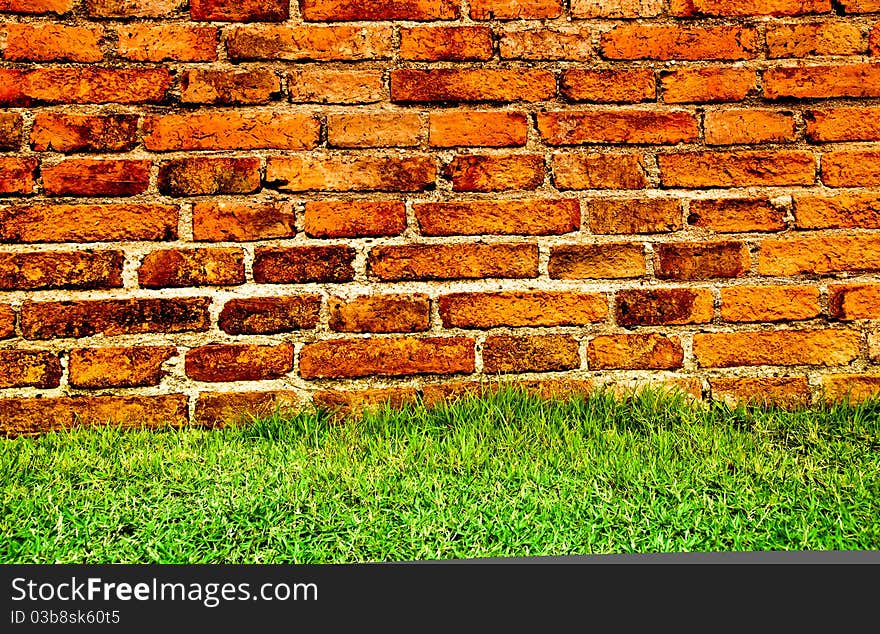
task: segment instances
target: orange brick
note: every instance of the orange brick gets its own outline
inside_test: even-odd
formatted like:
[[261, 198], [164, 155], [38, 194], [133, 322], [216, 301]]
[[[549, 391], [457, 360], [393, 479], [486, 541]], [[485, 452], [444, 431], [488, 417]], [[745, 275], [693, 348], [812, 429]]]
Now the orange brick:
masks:
[[[142, 17], [151, 18], [170, 17], [180, 12], [185, 4], [185, 0], [86, 0], [86, 10], [91, 17], [108, 18], [123, 18]], [[68, 2], [72, 5], [72, 0], [47, 0], [52, 1]]]
[[854, 228], [868, 229], [873, 228], [880, 228], [880, 194], [870, 193], [866, 194], [841, 194], [833, 197], [813, 196], [793, 196], [794, 207], [795, 226], [801, 229]]
[[663, 186], [690, 188], [801, 185], [812, 185], [816, 180], [816, 160], [812, 152], [797, 150], [760, 151], [744, 150], [735, 152], [685, 152], [677, 154], [661, 154], [658, 158]]
[[617, 154], [603, 153], [573, 154], [554, 154], [552, 158], [552, 169], [555, 188], [562, 190], [569, 189], [579, 190], [590, 189], [643, 189], [648, 184], [643, 157], [635, 154]]
[[796, 136], [794, 118], [792, 112], [768, 110], [739, 109], [735, 110], [721, 110], [707, 111], [704, 115], [704, 131], [706, 143], [710, 145], [726, 145], [789, 142], [794, 141]]
[[421, 135], [421, 118], [417, 113], [405, 112], [381, 112], [383, 113], [327, 114], [327, 141], [329, 146], [343, 148], [396, 147], [409, 147], [418, 145]]
[[0, 290], [76, 289], [89, 289], [122, 288], [123, 251], [71, 252], [43, 252], [29, 251], [17, 253], [0, 253]]
[[0, 353], [0, 388], [21, 387], [53, 388], [59, 386], [61, 374], [61, 365], [57, 354], [43, 351], [8, 349], [2, 349]]
[[384, 281], [503, 278], [533, 278], [538, 276], [538, 247], [533, 244], [469, 244], [447, 245], [409, 245], [373, 247], [368, 254], [368, 270], [371, 276]]
[[662, 279], [689, 280], [696, 280], [739, 277], [747, 274], [750, 266], [750, 257], [748, 248], [744, 243], [735, 241], [688, 243], [671, 243], [655, 245], [655, 276]]
[[806, 135], [809, 140], [820, 142], [849, 141], [873, 141], [880, 140], [880, 124], [877, 119], [880, 114], [880, 108], [872, 107], [850, 107], [815, 110], [809, 110], [804, 113], [804, 119], [806, 123]]
[[221, 70], [187, 69], [180, 73], [181, 102], [197, 104], [255, 104], [268, 103], [280, 94], [281, 89], [280, 78], [271, 70]]
[[352, 266], [355, 255], [354, 248], [347, 246], [303, 246], [299, 247], [261, 247], [256, 249], [253, 267], [254, 282], [259, 283], [278, 283], [283, 284], [317, 282], [346, 282], [354, 279], [354, 270]]
[[438, 111], [429, 113], [429, 146], [436, 147], [478, 146], [497, 147], [523, 146], [527, 140], [529, 123], [525, 113], [505, 111]]
[[566, 335], [554, 335], [517, 337], [502, 335], [487, 337], [482, 350], [484, 373], [510, 373], [559, 371], [575, 369], [580, 366], [578, 343], [573, 337]]
[[829, 236], [814, 236], [790, 239], [764, 240], [759, 247], [758, 272], [763, 275], [788, 276], [802, 274], [826, 274], [844, 272], [871, 272], [880, 271], [880, 238], [870, 235], [858, 235], [846, 236], [833, 235]]
[[400, 376], [422, 374], [468, 374], [474, 371], [475, 356], [473, 339], [462, 337], [430, 337], [426, 338], [382, 338], [329, 340], [305, 345], [300, 353], [299, 364], [300, 375], [305, 379], [322, 378], [349, 378], [369, 376]]
[[566, 98], [573, 101], [582, 101], [604, 103], [620, 103], [653, 101], [656, 97], [655, 75], [653, 69], [609, 69], [603, 70], [565, 69], [560, 76], [560, 92]]
[[319, 69], [295, 70], [288, 73], [288, 91], [290, 101], [296, 103], [353, 104], [375, 103], [387, 98], [388, 93], [381, 70], [357, 70]]
[[243, 257], [242, 251], [237, 248], [202, 248], [180, 249], [175, 248], [153, 251], [146, 255], [138, 269], [138, 277], [139, 285], [144, 288], [165, 288], [176, 287], [236, 285], [245, 283]]
[[721, 289], [721, 316], [725, 321], [736, 322], [772, 322], [811, 319], [817, 317], [821, 312], [818, 288], [811, 286], [777, 286], [735, 286]]
[[630, 334], [598, 336], [590, 339], [587, 350], [588, 367], [593, 370], [606, 369], [677, 369], [683, 366], [683, 351], [679, 337], [668, 337], [661, 334], [650, 333], [648, 334]]
[[133, 104], [138, 103], [159, 103], [164, 101], [173, 78], [166, 68], [147, 68], [127, 69], [83, 67], [45, 67], [26, 70], [14, 69], [4, 69], [0, 74], [0, 85], [9, 81], [9, 88], [0, 89], [0, 104], [17, 104], [26, 105], [33, 102], [98, 104], [107, 103]]
[[860, 333], [844, 330], [785, 330], [781, 331], [762, 331], [727, 333], [701, 333], [694, 335], [693, 348], [695, 358], [701, 367], [724, 367], [769, 365], [784, 366], [806, 365], [831, 366], [848, 364], [859, 355], [860, 343]]
[[692, 16], [696, 15], [737, 17], [746, 16], [794, 16], [815, 13], [828, 13], [832, 11], [831, 0], [679, 0], [672, 0], [671, 13], [678, 16]]
[[385, 20], [405, 20], [409, 21], [446, 20], [458, 18], [460, 14], [459, 4], [454, 0], [386, 0], [382, 2], [375, 2], [371, 0], [300, 0], [300, 7], [303, 18], [308, 21], [352, 21]]
[[335, 332], [384, 333], [425, 331], [429, 328], [430, 314], [430, 301], [426, 295], [379, 295], [358, 297], [350, 300], [331, 298], [329, 302], [329, 328]]
[[852, 23], [833, 21], [817, 22], [782, 24], [769, 27], [766, 32], [767, 52], [769, 58], [796, 58], [812, 56], [857, 55], [866, 53], [866, 46], [859, 28]]
[[12, 337], [15, 333], [16, 313], [14, 309], [9, 304], [0, 304], [0, 339], [4, 339]]
[[655, 17], [661, 14], [664, 8], [662, 0], [571, 0], [571, 13], [574, 18], [632, 18]]
[[564, 326], [585, 325], [604, 321], [608, 314], [607, 295], [599, 293], [550, 292], [527, 291], [521, 292], [458, 293], [440, 296], [438, 309], [445, 328], [474, 328]]
[[192, 211], [193, 237], [198, 241], [225, 242], [251, 241], [275, 238], [287, 238], [296, 236], [295, 215], [293, 202], [212, 201], [195, 202]]
[[880, 319], [880, 285], [873, 285], [867, 284], [851, 285], [834, 285], [829, 287], [829, 316], [834, 319], [847, 321], [861, 319]]
[[635, 243], [603, 243], [586, 245], [561, 245], [551, 247], [549, 266], [549, 276], [553, 279], [613, 279], [642, 277], [646, 272], [646, 263], [643, 244]]
[[33, 193], [35, 185], [35, 172], [39, 164], [38, 158], [24, 158], [0, 157], [0, 195], [7, 194], [28, 194]]
[[116, 55], [129, 60], [143, 62], [183, 61], [190, 62], [215, 61], [217, 57], [216, 49], [218, 38], [217, 28], [212, 26], [198, 26], [171, 24], [154, 25], [139, 23], [129, 23], [116, 28], [117, 40]]
[[3, 112], [0, 115], [0, 150], [16, 150], [20, 148], [22, 139], [23, 121], [22, 117], [19, 113]]
[[653, 198], [649, 199], [623, 200], [619, 199], [595, 199], [588, 202], [590, 228], [593, 233], [602, 234], [642, 234], [672, 232], [683, 227], [681, 200]]
[[470, 17], [475, 20], [493, 20], [540, 19], [556, 18], [562, 15], [564, 9], [563, 0], [471, 0], [470, 5]]
[[513, 155], [456, 155], [443, 170], [443, 176], [452, 181], [452, 191], [485, 192], [511, 190], [534, 190], [543, 184], [545, 176], [544, 156], [536, 154], [517, 154]]
[[662, 100], [667, 103], [696, 103], [741, 101], [757, 90], [757, 77], [754, 71], [749, 69], [733, 68], [702, 67], [660, 72], [662, 88]]
[[112, 160], [68, 159], [51, 166], [43, 165], [41, 169], [44, 190], [47, 195], [68, 196], [131, 196], [145, 192], [149, 185], [150, 160]]
[[630, 60], [643, 59], [670, 60], [738, 60], [755, 58], [760, 47], [760, 39], [757, 30], [751, 27], [724, 26], [710, 27], [668, 26], [624, 24], [602, 34], [600, 46], [601, 53], [605, 58]]
[[315, 115], [302, 113], [283, 114], [264, 112], [215, 111], [149, 116], [144, 121], [144, 144], [147, 149], [160, 151], [179, 150], [254, 149], [312, 149], [319, 143], [320, 123]]
[[[228, 31], [225, 42], [229, 58], [235, 61], [260, 60], [311, 61], [350, 61], [388, 59], [393, 52], [391, 26], [354, 27], [345, 25], [331, 26], [286, 26], [266, 24], [254, 24], [234, 27]], [[341, 71], [343, 75], [349, 71]]]
[[137, 132], [138, 116], [125, 114], [95, 115], [81, 115], [51, 112], [41, 112], [36, 115], [30, 137], [31, 146], [36, 151], [53, 151], [70, 153], [74, 152], [103, 151], [108, 152], [132, 150], [137, 143]]
[[487, 27], [416, 27], [400, 29], [400, 59], [409, 60], [440, 61], [444, 60], [457, 61], [484, 61], [493, 58], [492, 31]]
[[880, 393], [880, 375], [875, 374], [867, 375], [843, 374], [822, 375], [822, 394], [827, 401], [838, 402], [846, 401], [857, 402], [869, 399], [876, 399]]
[[404, 202], [394, 201], [308, 201], [305, 206], [305, 231], [308, 236], [318, 238], [338, 238], [371, 237], [398, 235], [406, 228], [406, 211]]
[[622, 290], [617, 292], [615, 312], [617, 324], [625, 327], [636, 326], [673, 325], [707, 323], [712, 320], [714, 312], [714, 300], [710, 290], [702, 288], [689, 289], [683, 288], [657, 288], [655, 289], [642, 289]]
[[191, 349], [185, 354], [185, 370], [188, 377], [198, 381], [209, 382], [223, 382], [265, 380], [281, 378], [292, 370], [294, 365], [293, 344], [283, 343], [276, 345], [233, 344], [214, 344]]
[[696, 140], [700, 134], [696, 117], [691, 112], [680, 110], [657, 111], [651, 110], [621, 109], [617, 110], [603, 110], [540, 112], [537, 116], [537, 126], [542, 138], [551, 145], [600, 144], [608, 143], [671, 144]]
[[282, 390], [272, 391], [222, 392], [203, 392], [198, 395], [193, 423], [201, 427], [210, 428], [220, 428], [253, 422], [254, 418], [270, 415], [276, 412], [288, 414], [299, 410], [299, 398], [295, 392]]
[[583, 28], [568, 28], [517, 30], [510, 29], [500, 32], [499, 51], [501, 59], [542, 60], [583, 61], [592, 59], [594, 54], [590, 30]]
[[159, 169], [159, 189], [162, 193], [173, 196], [211, 195], [218, 194], [244, 194], [258, 192], [261, 186], [260, 169], [260, 158], [187, 157], [163, 162]]
[[518, 200], [414, 203], [414, 210], [422, 235], [475, 235], [494, 234], [547, 235], [562, 234], [577, 230], [580, 225], [580, 203], [573, 199], [551, 200], [537, 199]]
[[437, 172], [434, 156], [412, 154], [404, 157], [389, 155], [348, 154], [344, 155], [310, 155], [269, 157], [267, 161], [266, 178], [268, 185], [281, 191], [299, 192], [306, 191], [423, 191], [434, 184]]
[[880, 2], [877, 0], [841, 0], [840, 4], [844, 11], [851, 14], [866, 13], [876, 13], [880, 12]]
[[321, 295], [302, 295], [297, 296], [232, 299], [225, 303], [218, 319], [218, 328], [231, 335], [256, 334], [273, 334], [315, 328], [319, 319], [322, 300]]
[[862, 151], [835, 151], [823, 153], [821, 160], [821, 178], [824, 184], [831, 187], [855, 187], [880, 185], [880, 151], [872, 150]]
[[391, 388], [376, 388], [361, 390], [320, 390], [312, 394], [312, 404], [317, 408], [331, 411], [335, 417], [356, 418], [361, 417], [365, 411], [370, 410], [375, 411], [385, 406], [395, 409], [399, 409], [407, 404], [414, 404], [418, 402], [418, 390], [413, 387], [395, 387]]
[[161, 367], [166, 361], [177, 355], [177, 349], [172, 346], [139, 346], [137, 347], [117, 347], [74, 349], [70, 352], [68, 365], [69, 369], [69, 381], [72, 386], [80, 388], [136, 387], [158, 385], [166, 373]]
[[688, 220], [689, 224], [722, 233], [783, 231], [786, 227], [786, 211], [774, 205], [766, 199], [737, 198], [701, 200], [691, 200]]
[[190, 16], [192, 20], [203, 21], [241, 21], [278, 22], [285, 21], [289, 16], [289, 0], [190, 0]]
[[103, 56], [101, 45], [102, 29], [96, 26], [71, 26], [49, 23], [30, 24], [18, 23], [7, 23], [0, 31], [6, 33], [6, 46], [2, 56], [9, 61], [48, 61], [97, 62], [102, 60]]
[[722, 401], [734, 406], [742, 404], [759, 405], [770, 405], [791, 408], [806, 406], [810, 403], [811, 395], [810, 387], [806, 377], [738, 377], [722, 378], [709, 378], [713, 400]]
[[53, 13], [60, 14], [68, 13], [73, 8], [74, 0], [0, 0], [0, 12], [31, 14]]
[[177, 239], [178, 207], [169, 205], [133, 204], [89, 204], [81, 205], [59, 204], [34, 204], [19, 206], [0, 207], [0, 242], [97, 242], [127, 240], [151, 241]]
[[396, 102], [470, 102], [491, 101], [514, 102], [520, 101], [534, 102], [552, 99], [556, 93], [556, 81], [552, 72], [542, 69], [459, 69], [446, 68], [427, 70], [406, 69], [392, 70], [390, 74], [391, 88], [391, 101]]
[[762, 71], [764, 96], [769, 99], [795, 98], [799, 99], [845, 97], [873, 97], [880, 96], [880, 64], [857, 63], [853, 64], [819, 65], [773, 68]]

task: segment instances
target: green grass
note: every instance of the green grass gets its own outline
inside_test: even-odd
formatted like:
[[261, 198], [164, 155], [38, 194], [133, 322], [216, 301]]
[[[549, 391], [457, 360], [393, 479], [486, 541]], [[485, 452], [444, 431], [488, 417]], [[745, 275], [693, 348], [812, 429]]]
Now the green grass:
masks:
[[467, 397], [450, 404], [368, 412], [362, 419], [334, 425], [326, 411], [274, 416], [225, 430], [123, 431], [105, 428], [0, 440], [0, 562], [11, 563], [314, 563], [588, 554], [800, 550], [880, 550], [880, 400], [796, 410], [691, 406], [684, 396], [645, 391], [622, 399], [600, 392], [584, 397], [546, 401], [511, 388], [482, 398]]

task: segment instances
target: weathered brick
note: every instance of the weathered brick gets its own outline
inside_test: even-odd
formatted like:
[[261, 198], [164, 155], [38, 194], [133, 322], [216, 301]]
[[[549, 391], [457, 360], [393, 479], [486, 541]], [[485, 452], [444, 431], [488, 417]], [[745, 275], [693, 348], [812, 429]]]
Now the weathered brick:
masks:
[[373, 388], [361, 390], [320, 390], [312, 394], [312, 404], [317, 408], [331, 411], [335, 417], [360, 418], [367, 409], [374, 411], [386, 406], [395, 409], [399, 409], [406, 404], [417, 404], [419, 394], [417, 389], [413, 387], [392, 387], [390, 388]]
[[436, 147], [479, 146], [494, 147], [524, 146], [527, 140], [529, 124], [526, 114], [521, 112], [499, 111], [454, 111], [448, 112], [438, 111], [429, 113], [429, 146]]
[[764, 95], [767, 99], [780, 99], [793, 98], [797, 99], [851, 97], [880, 97], [880, 64], [856, 63], [848, 64], [800, 66], [770, 68], [762, 72], [762, 80]]
[[779, 366], [810, 365], [824, 366], [847, 365], [859, 355], [860, 336], [857, 332], [842, 330], [782, 330], [727, 333], [699, 333], [694, 335], [693, 350], [697, 363], [703, 367], [725, 367], [770, 365]]
[[783, 111], [748, 109], [720, 110], [709, 111], [704, 114], [704, 130], [706, 145], [721, 145], [793, 142], [796, 137], [794, 117], [791, 112]]
[[2, 349], [0, 353], [0, 388], [21, 387], [53, 388], [59, 386], [61, 374], [61, 365], [57, 354], [43, 351], [11, 349]]
[[351, 61], [385, 59], [392, 55], [392, 29], [387, 26], [356, 27], [350, 26], [291, 26], [258, 24], [236, 27], [230, 30], [224, 39], [230, 60]]
[[847, 374], [831, 374], [822, 376], [822, 395], [826, 401], [839, 402], [845, 401], [856, 402], [868, 399], [876, 399], [880, 393], [880, 375], [874, 374], [865, 375]]
[[600, 244], [577, 245], [579, 244], [551, 246], [549, 265], [549, 276], [553, 279], [612, 279], [640, 277], [646, 275], [646, 263], [643, 245], [636, 243], [604, 243]]
[[598, 234], [640, 234], [672, 232], [681, 228], [683, 224], [681, 201], [676, 199], [651, 198], [630, 200], [612, 199], [593, 199], [586, 203], [589, 213], [589, 223], [591, 231]]
[[298, 296], [267, 297], [232, 299], [225, 303], [218, 319], [218, 328], [231, 335], [257, 334], [273, 334], [313, 328], [317, 325], [323, 298], [319, 295], [300, 295]]
[[[160, 151], [177, 150], [264, 149], [283, 149], [298, 150], [314, 148], [319, 143], [320, 123], [315, 115], [303, 113], [288, 113], [217, 111], [158, 115], [146, 117], [144, 123], [144, 144], [147, 149]], [[242, 159], [247, 162], [257, 159]]]
[[429, 327], [430, 315], [430, 300], [425, 294], [416, 295], [385, 295], [363, 296], [348, 300], [333, 297], [329, 301], [329, 328], [335, 332], [382, 333], [426, 331]]
[[39, 160], [35, 158], [0, 157], [0, 195], [9, 194], [28, 194], [33, 193], [35, 185], [35, 172], [39, 164]]
[[387, 98], [388, 92], [381, 70], [307, 69], [301, 69], [288, 72], [288, 92], [290, 101], [296, 103], [353, 104], [375, 103]]
[[834, 151], [822, 153], [821, 162], [821, 178], [824, 184], [830, 187], [856, 187], [880, 185], [880, 151], [874, 150]]
[[512, 29], [501, 31], [499, 45], [499, 51], [501, 59], [542, 60], [586, 61], [594, 57], [591, 33], [589, 29], [578, 27], [548, 29], [544, 28], [524, 30]]
[[330, 340], [307, 344], [302, 349], [299, 360], [299, 373], [304, 378], [350, 378], [370, 376], [399, 376], [423, 374], [468, 374], [474, 372], [475, 356], [473, 339], [462, 337], [427, 337], [423, 338], [382, 338]]
[[102, 396], [47, 398], [10, 398], [0, 400], [0, 434], [10, 437], [34, 435], [52, 431], [62, 431], [82, 427], [93, 427], [109, 425], [134, 429], [180, 427], [187, 425], [187, 396], [180, 394], [166, 394], [157, 396]]
[[347, 246], [304, 246], [302, 247], [260, 247], [256, 249], [253, 269], [254, 281], [258, 283], [279, 283], [283, 284], [317, 282], [342, 282], [351, 281], [354, 277], [354, 270], [352, 265], [355, 255], [354, 248]]
[[492, 32], [488, 27], [464, 26], [466, 27], [418, 27], [401, 29], [399, 51], [401, 59], [408, 60], [439, 61], [483, 61], [491, 59], [493, 55]]
[[859, 228], [865, 229], [880, 228], [880, 193], [852, 193], [828, 197], [823, 196], [799, 195], [793, 197], [795, 226], [800, 229]]
[[816, 159], [811, 152], [798, 150], [757, 151], [744, 150], [733, 152], [684, 152], [676, 154], [663, 154], [658, 156], [662, 186], [667, 187], [695, 188], [800, 185], [812, 185], [816, 180]]
[[545, 176], [543, 156], [538, 154], [522, 154], [496, 155], [457, 155], [443, 169], [443, 176], [452, 181], [452, 191], [479, 192], [487, 192], [511, 190], [535, 190], [543, 184]]
[[538, 247], [533, 244], [478, 244], [471, 243], [446, 245], [409, 245], [373, 247], [368, 254], [368, 272], [374, 277], [385, 281], [502, 278], [532, 278], [538, 276]]
[[115, 347], [75, 349], [70, 352], [68, 364], [69, 372], [69, 382], [73, 387], [84, 388], [135, 387], [158, 385], [166, 373], [162, 367], [166, 361], [177, 355], [177, 349], [172, 346], [138, 346], [136, 347]]
[[[149, 18], [171, 17], [181, 11], [185, 4], [185, 0], [86, 0], [86, 9], [90, 17], [107, 18], [130, 18], [134, 17]], [[72, 4], [73, 0], [49, 0], [54, 1], [68, 2]]]
[[510, 291], [512, 292], [456, 293], [441, 296], [439, 300], [439, 310], [444, 327], [474, 328], [564, 326], [585, 325], [604, 321], [608, 314], [607, 296], [601, 293], [553, 292], [529, 291]]
[[728, 278], [739, 277], [747, 274], [750, 266], [750, 257], [748, 247], [744, 243], [736, 241], [720, 241], [716, 242], [678, 243], [655, 244], [655, 276], [661, 279], [690, 280], [700, 280], [716, 278]]
[[290, 0], [190, 0], [190, 16], [192, 20], [200, 21], [267, 22], [281, 22], [289, 19], [289, 8]]
[[640, 18], [655, 17], [663, 13], [663, 0], [571, 0], [571, 12], [573, 18]]
[[178, 207], [169, 205], [137, 204], [34, 204], [30, 205], [0, 207], [0, 242], [97, 242], [127, 240], [171, 240], [177, 238]]
[[63, 196], [131, 196], [145, 192], [149, 185], [150, 160], [115, 160], [69, 159], [51, 166], [43, 165], [41, 169], [44, 192], [48, 195]]
[[542, 112], [537, 114], [537, 124], [541, 137], [550, 145], [596, 144], [610, 143], [637, 144], [673, 144], [696, 140], [700, 135], [697, 120], [693, 113], [681, 110], [658, 111], [642, 109], [623, 109], [617, 110], [568, 111]]
[[164, 101], [173, 78], [166, 68], [138, 68], [134, 69], [81, 67], [44, 67], [25, 70], [19, 69], [4, 69], [0, 74], [0, 84], [9, 82], [8, 86], [0, 90], [0, 105], [28, 105], [33, 102], [60, 104], [69, 103], [98, 104], [107, 103], [135, 104], [140, 103], [159, 103]]
[[0, 112], [0, 150], [15, 150], [20, 148], [22, 139], [23, 121], [21, 114], [10, 112]]
[[12, 337], [15, 333], [16, 313], [12, 306], [5, 304], [0, 304], [0, 339], [4, 339]]
[[209, 200], [196, 202], [192, 210], [193, 238], [198, 241], [226, 242], [251, 241], [275, 238], [288, 238], [296, 236], [295, 215], [293, 203], [281, 201], [272, 202], [224, 201]]
[[30, 339], [49, 339], [57, 337], [86, 337], [98, 334], [109, 336], [155, 332], [162, 333], [205, 331], [210, 325], [208, 309], [212, 299], [205, 297], [189, 297], [187, 298], [54, 301], [48, 302], [38, 302], [26, 301], [21, 307], [21, 330], [24, 337]]
[[725, 321], [736, 322], [773, 322], [810, 319], [817, 317], [821, 311], [819, 303], [820, 296], [818, 288], [811, 286], [776, 285], [772, 286], [736, 286], [721, 289], [721, 316]]
[[818, 22], [779, 24], [766, 29], [767, 55], [771, 58], [798, 58], [812, 56], [839, 56], [864, 54], [867, 49], [859, 28], [855, 24], [839, 21], [823, 21]]
[[102, 60], [103, 56], [101, 45], [102, 29], [96, 26], [70, 26], [52, 23], [6, 23], [1, 30], [6, 36], [6, 46], [3, 52], [3, 59], [10, 61], [43, 61], [97, 62]]
[[656, 89], [654, 71], [650, 69], [638, 68], [640, 69], [607, 69], [601, 70], [565, 69], [560, 76], [560, 91], [562, 96], [572, 101], [580, 101], [604, 103], [633, 103], [656, 100]]
[[786, 209], [773, 205], [769, 200], [756, 198], [726, 198], [728, 199], [691, 200], [688, 218], [689, 224], [721, 233], [756, 232], [766, 232], [781, 231], [786, 228]]
[[277, 411], [281, 413], [291, 413], [299, 410], [301, 400], [294, 391], [276, 390], [272, 391], [224, 392], [203, 392], [198, 395], [193, 423], [201, 427], [210, 428], [221, 428], [234, 425], [251, 423], [257, 417], [267, 416]]
[[127, 151], [133, 149], [137, 143], [137, 132], [138, 116], [126, 114], [88, 115], [71, 114], [59, 112], [38, 112], [35, 118], [30, 137], [31, 147], [36, 151], [53, 151], [69, 153], [78, 152], [106, 152]]
[[283, 343], [276, 345], [233, 344], [213, 344], [190, 349], [185, 354], [185, 371], [187, 376], [197, 381], [210, 382], [224, 382], [266, 380], [280, 378], [292, 371], [294, 364], [293, 344]]
[[713, 400], [725, 402], [732, 406], [741, 404], [764, 405], [791, 408], [806, 406], [810, 403], [811, 395], [810, 387], [806, 377], [720, 377], [709, 379]]
[[318, 238], [374, 237], [398, 235], [406, 228], [406, 210], [404, 202], [394, 201], [331, 201], [308, 201], [305, 206], [305, 231], [308, 236]]
[[674, 336], [669, 337], [655, 333], [647, 334], [626, 334], [597, 336], [590, 340], [587, 349], [588, 366], [591, 370], [610, 369], [677, 369], [683, 366], [683, 350], [679, 338]]
[[845, 108], [836, 108], [809, 110], [804, 113], [804, 118], [806, 125], [806, 136], [811, 141], [823, 142], [846, 141], [873, 141], [880, 140], [880, 123], [877, 118], [880, 114], [880, 108], [874, 107], [847, 107]]
[[880, 2], [877, 0], [841, 0], [840, 5], [845, 13], [851, 14], [868, 13], [876, 13], [880, 12]]
[[280, 96], [281, 87], [280, 78], [272, 70], [258, 69], [233, 70], [203, 69], [185, 69], [180, 75], [181, 103], [204, 104], [260, 104], [267, 103]]
[[74, 0], [0, 0], [0, 12], [8, 13], [39, 14], [47, 13], [64, 14], [72, 10], [74, 4]]
[[0, 290], [81, 289], [122, 288], [122, 271], [124, 260], [124, 253], [120, 251], [111, 251], [37, 252], [32, 251], [16, 253], [0, 253]]
[[553, 398], [575, 396], [581, 396], [591, 393], [595, 388], [594, 382], [588, 379], [545, 378], [539, 379], [526, 379], [505, 377], [502, 381], [481, 380], [448, 382], [422, 385], [422, 395], [421, 402], [428, 407], [433, 406], [439, 403], [455, 401], [463, 397], [482, 397], [497, 392], [500, 387], [512, 385], [530, 394], [545, 398]]
[[596, 189], [642, 189], [648, 185], [643, 156], [633, 154], [591, 153], [589, 154], [559, 153], [552, 156], [552, 171], [555, 188], [562, 190], [571, 189], [575, 190]]
[[236, 285], [245, 283], [243, 254], [240, 248], [192, 248], [190, 249], [163, 249], [150, 252], [144, 258], [138, 269], [138, 282], [142, 288], [156, 288]]
[[406, 112], [384, 112], [380, 113], [327, 114], [327, 146], [342, 148], [399, 147], [410, 147], [418, 145], [421, 137], [421, 118], [418, 113]]
[[760, 36], [754, 27], [714, 26], [709, 27], [689, 26], [668, 26], [633, 24], [624, 24], [602, 34], [600, 42], [600, 49], [603, 56], [609, 59], [629, 60], [644, 59], [667, 60], [739, 60], [755, 58], [760, 48]]
[[510, 373], [559, 371], [575, 369], [580, 366], [577, 341], [569, 335], [552, 335], [519, 337], [501, 335], [487, 337], [482, 349], [483, 369], [485, 373]]
[[512, 2], [508, 0], [471, 0], [470, 5], [470, 17], [475, 20], [494, 20], [541, 19], [556, 18], [562, 15], [564, 8], [563, 0], [519, 0]]
[[758, 272], [763, 275], [788, 276], [802, 274], [816, 274], [820, 275], [843, 272], [871, 272], [880, 271], [880, 238], [872, 235], [854, 235], [848, 236], [832, 235], [788, 239], [766, 240], [761, 242], [758, 263]]
[[861, 319], [880, 319], [880, 285], [862, 284], [850, 284], [846, 285], [834, 285], [829, 287], [829, 315], [834, 319], [847, 321]]
[[523, 68], [511, 69], [481, 69], [446, 68], [426, 70], [406, 69], [391, 70], [390, 74], [391, 98], [392, 102], [480, 102], [487, 101], [510, 102], [536, 102], [551, 99], [556, 95], [556, 81], [552, 72], [542, 69]]
[[539, 199], [519, 200], [444, 202], [415, 203], [413, 207], [422, 234], [434, 236], [445, 235], [477, 235], [488, 234], [553, 235], [576, 231], [580, 225], [580, 203], [574, 199], [551, 200]]
[[460, 14], [460, 4], [454, 0], [386, 0], [382, 2], [374, 2], [370, 0], [299, 0], [302, 17], [308, 21], [338, 21], [403, 20], [413, 21], [446, 20], [458, 18]]
[[270, 187], [285, 191], [422, 191], [433, 187], [437, 173], [435, 159], [431, 156], [412, 154], [407, 156], [351, 154], [343, 155], [329, 155], [310, 155], [269, 157], [267, 161], [266, 179]]
[[752, 69], [716, 67], [700, 67], [666, 71], [661, 71], [662, 98], [665, 103], [696, 103], [741, 101], [757, 90], [757, 75]]
[[181, 24], [166, 24], [156, 25], [140, 23], [129, 23], [116, 28], [117, 40], [116, 52], [118, 56], [132, 61], [147, 62], [179, 61], [190, 62], [216, 61], [217, 55], [218, 29], [212, 26], [196, 26]]
[[245, 194], [257, 192], [261, 187], [259, 158], [188, 157], [162, 162], [159, 171], [159, 189], [162, 193], [172, 196], [184, 196], [226, 194]]
[[706, 323], [711, 322], [714, 312], [714, 301], [710, 290], [702, 288], [659, 288], [655, 289], [638, 289], [617, 291], [615, 312], [618, 325], [627, 327], [638, 326], [671, 325]]
[[816, 13], [829, 13], [832, 9], [831, 0], [678, 0], [671, 0], [671, 14], [678, 16], [727, 16], [732, 17], [755, 16], [795, 16]]

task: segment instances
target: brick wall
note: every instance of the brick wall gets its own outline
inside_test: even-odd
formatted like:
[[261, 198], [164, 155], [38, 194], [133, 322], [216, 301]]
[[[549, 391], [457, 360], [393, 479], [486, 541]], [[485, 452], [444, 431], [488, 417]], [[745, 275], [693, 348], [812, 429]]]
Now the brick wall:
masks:
[[189, 0], [0, 0], [0, 429], [11, 435], [81, 423], [218, 424], [238, 412], [309, 401], [346, 406], [386, 399], [443, 398], [483, 381], [514, 377], [546, 393], [650, 381], [682, 387], [701, 398], [745, 399], [764, 396], [787, 403], [870, 394], [880, 385], [880, 131], [880, 1], [865, 0]]

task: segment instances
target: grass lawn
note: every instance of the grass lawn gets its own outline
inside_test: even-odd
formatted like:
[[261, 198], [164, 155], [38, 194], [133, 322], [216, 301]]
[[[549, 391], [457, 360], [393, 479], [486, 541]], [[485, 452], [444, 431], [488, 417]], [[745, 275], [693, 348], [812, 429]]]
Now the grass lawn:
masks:
[[880, 550], [880, 401], [797, 410], [690, 405], [685, 396], [645, 391], [623, 399], [604, 393], [547, 401], [510, 388], [482, 397], [467, 397], [446, 405], [375, 411], [339, 425], [326, 411], [277, 415], [225, 430], [133, 431], [87, 429], [0, 441], [0, 563], [315, 563], [589, 554], [797, 550]]

